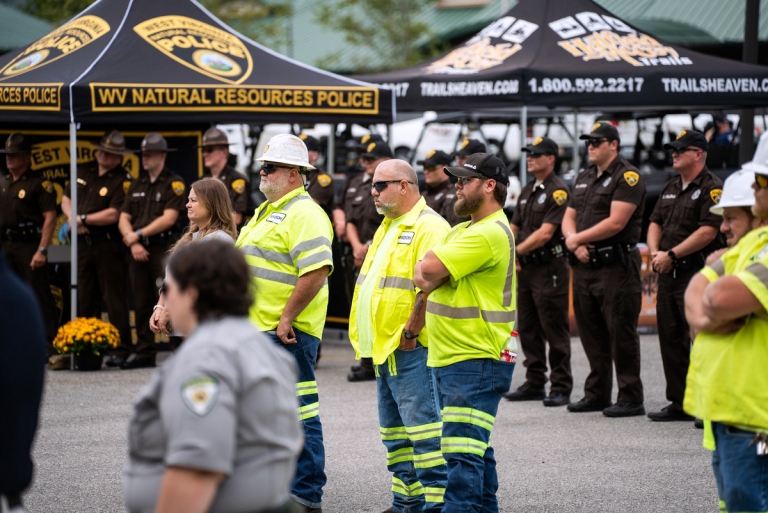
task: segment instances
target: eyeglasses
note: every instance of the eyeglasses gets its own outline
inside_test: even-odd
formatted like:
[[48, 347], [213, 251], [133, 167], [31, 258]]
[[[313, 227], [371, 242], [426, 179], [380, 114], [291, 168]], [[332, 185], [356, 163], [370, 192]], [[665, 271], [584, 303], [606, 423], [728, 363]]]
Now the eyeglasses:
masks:
[[768, 176], [755, 173], [755, 182], [757, 185], [759, 189], [764, 189], [768, 188]]
[[372, 190], [374, 189], [380, 193], [384, 191], [391, 183], [399, 183], [405, 181], [410, 184], [414, 183], [401, 179], [400, 180], [396, 180], [380, 181], [372, 183]]
[[607, 142], [610, 140], [606, 138], [601, 138], [599, 139], [590, 139], [585, 141], [585, 144], [588, 149], [591, 145], [591, 147], [595, 148], [599, 147], [602, 143]]
[[268, 175], [273, 173], [280, 169], [291, 169], [291, 168], [287, 166], [283, 166], [272, 164], [263, 164], [261, 168], [261, 171]]
[[451, 183], [455, 184], [459, 183], [462, 187], [466, 185], [470, 180], [477, 179], [485, 180], [485, 178], [477, 177], [458, 177], [451, 175], [449, 177]]
[[677, 149], [673, 149], [672, 152], [673, 155], [677, 154], [679, 155], [689, 151], [704, 151], [699, 148], [692, 148], [688, 147], [690, 148]]

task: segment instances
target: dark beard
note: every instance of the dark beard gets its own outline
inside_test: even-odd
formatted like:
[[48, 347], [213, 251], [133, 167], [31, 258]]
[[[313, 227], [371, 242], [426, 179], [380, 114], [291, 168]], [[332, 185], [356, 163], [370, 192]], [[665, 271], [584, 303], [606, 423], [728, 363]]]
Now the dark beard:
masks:
[[468, 217], [472, 214], [478, 210], [482, 203], [482, 197], [479, 195], [473, 198], [469, 198], [465, 195], [464, 199], [458, 199], [454, 205], [454, 211], [457, 216], [462, 217]]

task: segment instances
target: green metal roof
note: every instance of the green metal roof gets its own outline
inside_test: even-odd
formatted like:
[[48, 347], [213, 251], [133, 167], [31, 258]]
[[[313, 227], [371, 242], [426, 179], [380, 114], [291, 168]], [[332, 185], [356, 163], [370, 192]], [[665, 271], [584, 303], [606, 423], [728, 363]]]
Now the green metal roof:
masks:
[[6, 4], [0, 3], [0, 53], [4, 53], [26, 45], [34, 41], [47, 34], [53, 30], [53, 25], [27, 14], [16, 8]]

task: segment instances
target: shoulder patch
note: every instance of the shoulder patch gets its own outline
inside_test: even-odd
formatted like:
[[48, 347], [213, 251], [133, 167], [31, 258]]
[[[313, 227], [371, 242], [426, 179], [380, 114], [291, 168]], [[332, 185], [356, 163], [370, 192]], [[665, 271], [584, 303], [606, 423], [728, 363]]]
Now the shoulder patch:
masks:
[[568, 197], [567, 192], [564, 190], [557, 190], [553, 192], [553, 198], [554, 200], [558, 206], [563, 206], [565, 203]]
[[238, 194], [242, 194], [244, 193], [246, 184], [244, 179], [235, 179], [231, 184], [231, 188]]
[[722, 194], [722, 190], [720, 189], [712, 189], [710, 192], [710, 196], [714, 204], [719, 204]]
[[178, 196], [180, 196], [184, 193], [185, 189], [185, 185], [184, 182], [180, 181], [173, 181], [171, 185], [174, 193]]
[[48, 180], [46, 180], [42, 182], [42, 186], [46, 192], [50, 193], [54, 193], [54, 188], [53, 183]]
[[130, 180], [126, 180], [124, 181], [123, 182], [123, 187], [124, 193], [128, 193], [127, 192], [131, 184], [131, 182]]
[[626, 182], [632, 187], [636, 185], [639, 181], [639, 176], [636, 172], [632, 171], [625, 171], [624, 175], [623, 175]]
[[332, 183], [332, 179], [328, 174], [322, 173], [318, 175], [317, 180], [318, 184], [322, 187], [326, 187], [330, 185]]
[[216, 379], [208, 377], [202, 377], [190, 380], [183, 384], [181, 389], [181, 393], [183, 401], [188, 408], [197, 415], [202, 417], [207, 415], [211, 410], [217, 401], [220, 387], [219, 383]]

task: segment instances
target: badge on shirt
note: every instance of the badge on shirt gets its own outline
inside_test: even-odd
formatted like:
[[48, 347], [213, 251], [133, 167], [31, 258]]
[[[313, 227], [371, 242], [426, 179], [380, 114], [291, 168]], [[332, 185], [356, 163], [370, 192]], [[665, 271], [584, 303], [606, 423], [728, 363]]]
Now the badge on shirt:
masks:
[[81, 185], [86, 185], [86, 181], [81, 178], [77, 178], [76, 182]]
[[348, 191], [349, 194], [354, 193], [358, 190], [355, 188], [349, 188]]
[[538, 197], [537, 202], [538, 204], [542, 204], [545, 202], [546, 198], [546, 193], [543, 193]]
[[208, 377], [191, 379], [182, 385], [182, 397], [185, 404], [192, 412], [202, 417], [207, 415], [211, 410], [215, 404], [218, 397], [220, 385], [216, 379]]
[[231, 184], [232, 189], [238, 194], [242, 194], [244, 193], [246, 184], [244, 179], [236, 179], [238, 180], [234, 180]]
[[696, 200], [700, 197], [701, 193], [701, 191], [702, 190], [698, 189], [696, 191], [695, 190], [691, 196], [691, 200]]
[[324, 174], [319, 174], [317, 178], [317, 182], [321, 187], [325, 187], [329, 186], [332, 182], [332, 178], [327, 174], [323, 173]]
[[42, 186], [46, 192], [50, 193], [54, 193], [54, 187], [51, 181], [46, 180], [42, 182]]
[[23, 189], [21, 189], [18, 194], [18, 198], [21, 199], [25, 198], [26, 194], [25, 190]]
[[102, 187], [99, 191], [99, 195], [102, 197], [106, 196], [108, 192], [108, 191], [107, 187]]
[[287, 214], [281, 213], [272, 213], [266, 220], [266, 221], [271, 222], [275, 224], [279, 224], [285, 219], [286, 215]]
[[128, 190], [131, 184], [132, 183], [128, 180], [124, 181], [123, 180], [123, 185], [124, 193], [127, 193]]
[[157, 192], [156, 195], [155, 200], [156, 202], [160, 202], [162, 198], [162, 194], [159, 192]]
[[722, 190], [720, 189], [712, 189], [710, 192], [710, 196], [714, 204], [719, 204], [720, 198], [721, 200]]
[[566, 201], [568, 196], [566, 191], [562, 190], [557, 190], [553, 192], [553, 198], [556, 203], [559, 207], [564, 205]]
[[181, 181], [173, 181], [171, 185], [172, 185], [173, 192], [178, 196], [180, 196], [184, 193], [185, 189], [185, 184]]
[[639, 181], [639, 176], [636, 172], [630, 171], [626, 171], [623, 176], [624, 176], [626, 182], [632, 187], [636, 185]]
[[608, 176], [604, 181], [602, 184], [603, 187], [607, 187], [611, 182], [612, 178], [611, 176]]
[[413, 240], [415, 233], [416, 232], [410, 231], [404, 231], [400, 236], [398, 239], [397, 243], [400, 244], [410, 244]]

